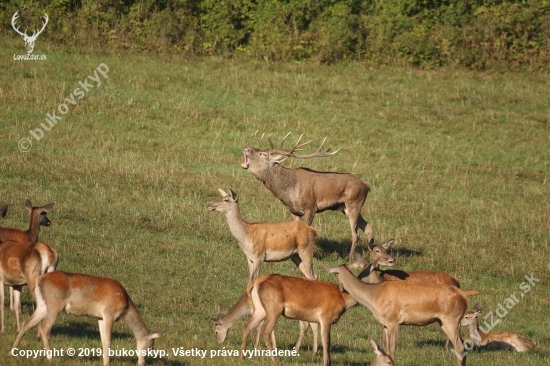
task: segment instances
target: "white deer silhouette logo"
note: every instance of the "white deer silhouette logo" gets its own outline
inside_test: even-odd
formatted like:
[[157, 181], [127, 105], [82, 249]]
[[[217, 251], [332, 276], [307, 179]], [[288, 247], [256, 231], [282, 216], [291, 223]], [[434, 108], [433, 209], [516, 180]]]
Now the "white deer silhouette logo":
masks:
[[15, 21], [19, 16], [17, 10], [12, 19], [11, 24], [15, 31], [20, 34], [23, 39], [25, 43], [25, 47], [28, 54], [32, 53], [34, 48], [36, 39], [42, 32], [45, 28], [47, 24], [49, 19], [47, 14], [44, 15], [45, 21], [41, 30], [34, 30], [32, 35], [28, 36], [26, 33], [26, 28], [24, 33], [20, 32], [18, 27], [16, 27]]

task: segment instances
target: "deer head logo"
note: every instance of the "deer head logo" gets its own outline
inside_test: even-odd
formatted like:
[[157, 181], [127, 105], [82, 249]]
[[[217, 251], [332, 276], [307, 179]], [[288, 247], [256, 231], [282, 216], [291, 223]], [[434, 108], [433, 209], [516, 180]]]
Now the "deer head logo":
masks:
[[19, 17], [17, 10], [12, 18], [11, 22], [12, 26], [17, 33], [21, 35], [25, 43], [25, 47], [28, 54], [32, 53], [34, 48], [35, 42], [37, 38], [42, 32], [45, 28], [47, 24], [49, 19], [47, 14], [44, 15], [45, 22], [43, 24], [42, 29], [38, 30], [34, 30], [31, 36], [26, 35], [26, 28], [23, 34], [15, 24], [17, 18]]

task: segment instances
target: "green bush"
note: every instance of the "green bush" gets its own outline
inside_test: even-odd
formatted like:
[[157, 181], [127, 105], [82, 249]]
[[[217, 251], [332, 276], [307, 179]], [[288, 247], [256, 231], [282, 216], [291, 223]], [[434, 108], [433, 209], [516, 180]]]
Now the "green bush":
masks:
[[36, 1], [10, 0], [0, 3], [1, 32], [6, 36], [17, 37], [10, 24], [12, 14], [19, 9], [21, 17], [18, 21], [29, 29], [40, 26], [40, 17], [47, 12], [51, 20], [42, 39], [61, 44], [105, 46], [162, 52], [179, 52], [191, 55], [219, 55], [231, 58], [235, 53], [270, 61], [289, 61], [312, 60], [330, 63], [348, 59], [384, 64], [400, 64], [430, 68], [442, 66], [456, 66], [476, 69], [499, 68], [520, 68], [547, 69], [550, 61], [550, 0], [515, 1], [483, 0], [465, 2], [457, 0], [387, 0], [381, 1], [339, 0], [124, 0], [76, 1], [72, 0]]

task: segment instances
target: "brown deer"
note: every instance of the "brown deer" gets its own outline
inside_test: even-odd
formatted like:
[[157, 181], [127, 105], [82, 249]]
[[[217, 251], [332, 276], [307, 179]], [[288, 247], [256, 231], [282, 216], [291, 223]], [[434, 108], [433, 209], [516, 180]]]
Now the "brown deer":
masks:
[[[409, 325], [420, 325], [424, 326], [436, 322], [440, 324], [443, 331], [452, 342], [458, 355], [464, 355], [464, 348], [459, 332], [460, 321], [466, 310], [468, 303], [468, 296], [480, 294], [476, 291], [465, 292], [454, 286], [429, 283], [417, 283], [405, 281], [387, 281], [377, 284], [366, 284], [357, 279], [344, 264], [340, 266], [323, 266], [323, 269], [336, 274], [339, 282], [343, 287], [357, 302], [370, 310], [377, 321], [384, 326], [383, 335], [384, 346], [390, 356], [394, 359], [398, 335], [398, 328], [400, 324]], [[466, 366], [466, 357], [457, 360], [459, 366]]]
[[33, 244], [23, 244], [19, 242], [12, 241], [8, 241], [0, 244], [0, 332], [4, 332], [4, 285], [9, 286], [13, 288], [13, 307], [16, 317], [17, 331], [20, 331], [20, 321], [19, 316], [21, 312], [21, 293], [23, 285], [28, 285], [31, 295], [35, 296], [33, 292], [38, 277], [43, 274], [42, 267], [43, 269], [42, 260], [40, 254]]
[[[254, 310], [253, 305], [248, 292], [245, 292], [237, 302], [226, 315], [218, 313], [216, 317], [211, 319], [215, 322], [214, 328], [217, 342], [220, 343], [224, 342], [228, 332], [237, 320], [247, 315], [252, 314]], [[373, 266], [381, 265], [390, 266], [393, 264], [394, 260], [383, 247], [385, 243], [375, 248], [371, 249], [370, 261]], [[369, 283], [378, 283], [385, 280], [375, 271], [369, 271], [363, 270], [359, 276], [360, 280]], [[308, 327], [308, 322], [300, 321], [300, 332], [298, 340], [294, 347], [295, 350], [299, 350]], [[313, 334], [313, 353], [317, 352], [318, 345], [317, 324], [311, 323]], [[349, 265], [352, 268], [365, 265], [361, 257]], [[257, 348], [259, 344], [261, 325], [257, 329], [257, 333], [254, 344], [254, 348]], [[275, 341], [273, 341], [275, 347]]]
[[374, 340], [371, 340], [371, 344], [376, 355], [375, 359], [370, 363], [370, 366], [395, 366], [395, 364], [392, 358], [387, 354], [384, 351]]
[[326, 138], [314, 153], [303, 155], [296, 155], [295, 152], [300, 150], [311, 141], [300, 144], [303, 134], [291, 149], [283, 149], [283, 143], [290, 133], [284, 137], [279, 147], [275, 148], [269, 135], [268, 139], [271, 149], [266, 148], [262, 137], [258, 137], [256, 132], [255, 137], [263, 149], [258, 149], [248, 146], [244, 147], [244, 161], [241, 166], [246, 169], [265, 185], [288, 209], [293, 219], [298, 220], [302, 216], [305, 223], [311, 225], [316, 213], [328, 210], [338, 210], [345, 214], [349, 219], [352, 235], [352, 242], [349, 259], [353, 260], [360, 230], [364, 231], [369, 241], [372, 237], [372, 227], [361, 217], [361, 209], [371, 187], [352, 174], [329, 172], [319, 172], [304, 168], [289, 169], [281, 166], [282, 162], [290, 157], [299, 159], [329, 156], [335, 154], [338, 150], [331, 153], [329, 149], [323, 152], [321, 150]]
[[[55, 201], [46, 205], [34, 208], [28, 196], [25, 200], [25, 206], [29, 212], [29, 229], [25, 231], [13, 228], [0, 228], [0, 244], [6, 241], [17, 242], [26, 247], [34, 245], [34, 249], [38, 252], [41, 258], [42, 265], [41, 274], [55, 270], [59, 259], [58, 253], [48, 244], [39, 241], [39, 234], [40, 226], [50, 226], [51, 222], [47, 216], [48, 211], [54, 207]], [[10, 285], [10, 309], [15, 311], [21, 313], [21, 303], [19, 302], [19, 307], [14, 306], [15, 301], [13, 287]], [[2, 217], [6, 217], [8, 205], [0, 207], [0, 213]], [[5, 248], [3, 251], [12, 255], [17, 252], [12, 249]], [[23, 250], [18, 253], [26, 253], [26, 250]], [[19, 323], [17, 320], [17, 328], [19, 331]], [[8, 247], [16, 245], [12, 243]], [[3, 306], [3, 302], [0, 302], [1, 306]]]
[[[53, 208], [56, 202], [52, 202], [46, 205], [38, 207], [33, 207], [29, 198], [25, 198], [25, 206], [29, 212], [30, 216], [29, 224], [29, 228], [25, 231], [13, 228], [0, 228], [0, 243], [8, 241], [14, 241], [24, 243], [36, 243], [39, 239], [40, 226], [50, 226], [51, 222], [46, 216], [49, 210]], [[7, 213], [8, 205], [5, 205], [0, 208], [1, 216], [4, 217]]]
[[[272, 352], [275, 347], [273, 340], [273, 331], [280, 314], [290, 319], [320, 324], [323, 349], [323, 362], [325, 366], [330, 365], [330, 333], [331, 325], [336, 322], [345, 311], [357, 303], [348, 293], [341, 292], [338, 286], [328, 282], [299, 277], [284, 276], [276, 274], [267, 274], [248, 284], [246, 292], [250, 297], [254, 308], [252, 316], [244, 327], [240, 359], [245, 357], [246, 346], [248, 335], [265, 320], [265, 325], [262, 331], [262, 335], [266, 343], [267, 348]], [[273, 354], [271, 359], [275, 361]]]
[[251, 282], [258, 277], [262, 263], [283, 261], [290, 258], [307, 278], [316, 278], [313, 266], [313, 254], [316, 237], [316, 233], [314, 229], [302, 222], [296, 221], [277, 223], [248, 223], [241, 218], [237, 194], [231, 190], [229, 194], [219, 188], [221, 199], [207, 205], [207, 209], [226, 213], [230, 231], [236, 239], [247, 258], [248, 270], [248, 281]]
[[394, 239], [392, 239], [382, 244], [375, 244], [373, 239], [369, 244], [368, 247], [370, 254], [370, 263], [365, 264], [364, 262], [356, 261], [359, 264], [363, 264], [363, 269], [359, 276], [360, 279], [363, 275], [363, 271], [367, 276], [372, 271], [376, 271], [387, 281], [393, 281], [397, 280], [420, 283], [428, 282], [430, 283], [451, 285], [460, 288], [459, 280], [455, 277], [445, 272], [436, 270], [428, 270], [406, 271], [393, 269], [391, 270], [380, 270], [379, 265], [391, 266], [394, 262], [392, 257], [391, 264], [386, 264], [379, 262], [373, 266], [374, 260], [388, 254], [387, 251], [393, 243]]
[[34, 293], [37, 303], [36, 309], [32, 316], [26, 321], [12, 346], [12, 350], [17, 348], [26, 332], [39, 323], [39, 331], [46, 350], [51, 350], [49, 339], [50, 331], [59, 313], [64, 310], [68, 314], [92, 316], [98, 319], [100, 335], [103, 349], [103, 362], [105, 366], [109, 365], [109, 352], [113, 323], [121, 318], [125, 320], [133, 331], [137, 341], [138, 365], [145, 365], [145, 355], [149, 349], [153, 349], [153, 341], [165, 332], [151, 332], [145, 324], [138, 310], [121, 284], [113, 279], [80, 274], [55, 271], [41, 276], [37, 281]]
[[536, 346], [530, 339], [520, 333], [512, 332], [485, 332], [479, 328], [477, 317], [485, 310], [480, 307], [479, 303], [476, 303], [472, 310], [466, 312], [461, 321], [461, 325], [469, 327], [470, 337], [475, 346], [485, 346], [490, 349], [506, 349], [521, 352], [535, 350]]

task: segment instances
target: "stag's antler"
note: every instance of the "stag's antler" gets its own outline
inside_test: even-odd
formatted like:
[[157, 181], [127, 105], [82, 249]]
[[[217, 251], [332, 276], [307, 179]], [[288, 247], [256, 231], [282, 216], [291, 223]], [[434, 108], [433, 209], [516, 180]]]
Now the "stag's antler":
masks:
[[303, 155], [297, 155], [293, 153], [296, 151], [303, 151], [302, 147], [313, 141], [311, 140], [300, 144], [303, 134], [299, 138], [291, 149], [282, 149], [283, 143], [290, 133], [288, 133], [283, 139], [278, 149], [273, 149], [273, 145], [270, 140], [272, 148], [271, 152], [290, 157], [305, 159], [306, 158], [321, 157], [330, 156], [336, 154], [339, 150], [339, 149], [333, 152], [330, 152], [331, 148], [330, 148], [323, 152], [321, 150], [326, 140], [326, 136], [324, 139], [318, 149], [314, 152], [309, 154]]

